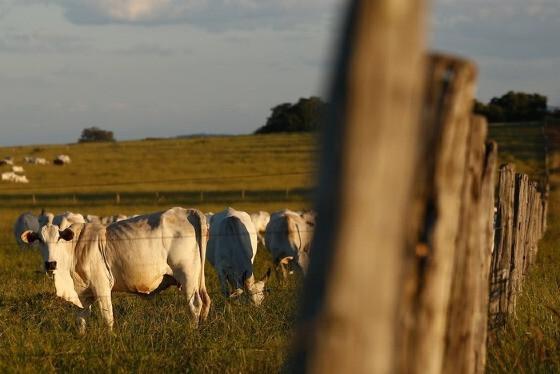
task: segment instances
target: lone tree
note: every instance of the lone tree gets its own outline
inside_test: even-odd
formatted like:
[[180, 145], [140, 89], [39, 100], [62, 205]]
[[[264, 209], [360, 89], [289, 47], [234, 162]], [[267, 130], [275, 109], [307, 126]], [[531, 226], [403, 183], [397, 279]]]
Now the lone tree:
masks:
[[256, 130], [255, 133], [259, 134], [285, 132], [308, 132], [315, 131], [319, 129], [325, 105], [325, 103], [320, 97], [312, 97], [308, 98], [301, 98], [296, 104], [286, 103], [275, 106], [271, 109], [272, 113], [268, 119], [265, 125]]
[[485, 116], [489, 122], [510, 122], [533, 121], [539, 121], [544, 119], [547, 114], [547, 97], [536, 93], [532, 94], [511, 91], [499, 97], [492, 98], [488, 104], [475, 101], [475, 113]]
[[115, 141], [113, 132], [101, 129], [97, 127], [92, 127], [83, 129], [81, 136], [78, 141], [79, 143], [90, 142], [113, 142]]

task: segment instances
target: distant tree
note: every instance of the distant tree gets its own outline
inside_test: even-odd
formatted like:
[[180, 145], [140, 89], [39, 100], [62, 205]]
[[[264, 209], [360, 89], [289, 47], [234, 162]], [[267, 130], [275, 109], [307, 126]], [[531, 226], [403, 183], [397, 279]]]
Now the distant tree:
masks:
[[547, 114], [547, 97], [539, 94], [529, 94], [521, 92], [515, 92], [511, 91], [499, 97], [492, 98], [488, 104], [484, 104], [475, 100], [474, 112], [486, 116], [489, 122], [509, 122], [538, 121], [543, 120]]
[[81, 136], [78, 141], [79, 143], [90, 142], [113, 142], [115, 141], [113, 132], [101, 129], [97, 127], [92, 127], [83, 129]]
[[326, 103], [320, 97], [312, 97], [308, 98], [301, 98], [296, 104], [284, 103], [276, 106], [271, 109], [271, 115], [267, 120], [266, 124], [255, 131], [256, 134], [274, 133], [283, 132], [308, 132], [315, 131], [319, 129]]

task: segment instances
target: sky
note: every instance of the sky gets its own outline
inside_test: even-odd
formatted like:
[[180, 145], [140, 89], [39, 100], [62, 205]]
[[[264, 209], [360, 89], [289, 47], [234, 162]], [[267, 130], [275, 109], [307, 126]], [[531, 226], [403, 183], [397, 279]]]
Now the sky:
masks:
[[[294, 102], [301, 97], [324, 94], [334, 43], [339, 30], [344, 0], [0, 0], [0, 145], [67, 143], [77, 141], [83, 128], [94, 126], [113, 131], [119, 140], [183, 135], [197, 133], [248, 134], [264, 124], [272, 107], [283, 102]], [[560, 32], [560, 2], [556, 0], [436, 0], [432, 5], [429, 17], [429, 48], [467, 56], [478, 63], [480, 71], [478, 97], [485, 101], [511, 90], [537, 92], [547, 95], [551, 105], [560, 105], [560, 44], [556, 39]]]

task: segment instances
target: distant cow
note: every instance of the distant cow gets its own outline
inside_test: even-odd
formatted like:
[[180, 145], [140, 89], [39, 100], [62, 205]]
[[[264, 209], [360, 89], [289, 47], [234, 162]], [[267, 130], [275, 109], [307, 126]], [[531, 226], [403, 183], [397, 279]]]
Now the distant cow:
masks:
[[0, 161], [0, 166], [7, 165], [13, 165], [13, 158], [8, 156], [1, 160]]
[[34, 215], [30, 212], [25, 212], [18, 217], [14, 225], [14, 233], [16, 241], [21, 249], [27, 249], [32, 248], [30, 244], [24, 242], [21, 237], [23, 233], [29, 230], [34, 231], [38, 231], [40, 226], [37, 216]]
[[302, 214], [288, 210], [272, 213], [265, 234], [265, 246], [270, 252], [274, 262], [281, 271], [283, 277], [286, 278], [288, 273], [287, 266], [294, 261], [298, 264], [304, 274], [307, 272], [310, 248], [315, 224], [314, 219], [314, 215], [308, 214], [304, 216], [309, 220], [306, 220]]
[[13, 167], [12, 165], [12, 171], [15, 173], [23, 173], [24, 171], [23, 167], [22, 166], [18, 166], [14, 165]]
[[91, 305], [98, 300], [102, 315], [110, 330], [113, 326], [113, 311], [110, 292], [124, 292], [142, 294], [152, 294], [174, 285], [180, 287], [186, 295], [191, 313], [195, 324], [207, 317], [211, 302], [205, 287], [204, 267], [206, 248], [207, 233], [205, 216], [199, 211], [193, 209], [173, 208], [166, 211], [140, 216], [105, 226], [97, 224], [75, 224], [62, 231], [57, 225], [47, 224], [38, 231], [28, 230], [21, 235], [23, 241], [27, 243], [39, 242], [39, 246], [47, 271], [54, 275], [54, 281], [57, 295], [83, 309], [78, 313], [78, 326], [81, 333], [85, 333], [86, 317], [91, 313]]
[[253, 264], [257, 249], [257, 238], [256, 231], [248, 213], [237, 211], [231, 207], [223, 211], [212, 216], [212, 222], [210, 226], [210, 237], [208, 243], [208, 260], [216, 270], [224, 296], [236, 297], [246, 291], [253, 303], [257, 306], [261, 304], [264, 298], [264, 288], [270, 274], [270, 270], [261, 281], [256, 281], [253, 272]]
[[24, 159], [25, 162], [29, 164], [41, 165], [45, 165], [49, 163], [48, 162], [45, 158], [29, 156], [25, 156]]
[[70, 157], [68, 155], [60, 154], [62, 155], [57, 155], [53, 161], [54, 164], [57, 165], [62, 165], [70, 163], [71, 161]]
[[13, 172], [5, 172], [1, 174], [1, 177], [2, 181], [7, 181], [17, 183], [29, 183], [29, 181], [25, 175], [19, 175]]
[[250, 216], [253, 223], [257, 231], [258, 238], [260, 242], [264, 245], [265, 244], [264, 239], [264, 235], [266, 228], [266, 227], [270, 220], [270, 214], [267, 212], [263, 211], [259, 211], [259, 212], [251, 214]]

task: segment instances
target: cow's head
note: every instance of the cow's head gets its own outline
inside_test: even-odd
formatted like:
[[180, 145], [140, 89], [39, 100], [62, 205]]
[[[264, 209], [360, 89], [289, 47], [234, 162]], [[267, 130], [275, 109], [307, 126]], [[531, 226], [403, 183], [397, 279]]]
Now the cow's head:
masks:
[[270, 277], [271, 270], [270, 267], [264, 277], [260, 280], [255, 283], [254, 276], [252, 276], [245, 280], [245, 285], [249, 293], [251, 301], [257, 306], [261, 305], [264, 299], [265, 295], [265, 287], [267, 282]]
[[75, 233], [69, 228], [61, 231], [57, 225], [48, 224], [40, 228], [39, 232], [25, 231], [21, 236], [22, 241], [26, 243], [30, 243], [38, 242], [41, 253], [45, 264], [45, 268], [54, 278], [54, 282], [56, 290], [56, 295], [83, 309], [83, 306], [74, 287], [74, 282], [71, 274], [74, 263], [72, 241]]
[[38, 242], [41, 254], [45, 264], [45, 270], [52, 274], [59, 268], [68, 269], [72, 265], [71, 252], [69, 249], [70, 242], [74, 236], [74, 232], [69, 228], [61, 231], [57, 225], [47, 224], [42, 226], [38, 232], [27, 230], [21, 234], [21, 238], [24, 243], [31, 244]]

